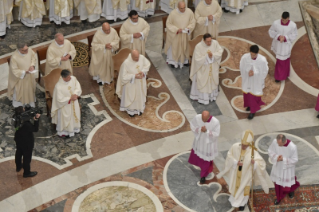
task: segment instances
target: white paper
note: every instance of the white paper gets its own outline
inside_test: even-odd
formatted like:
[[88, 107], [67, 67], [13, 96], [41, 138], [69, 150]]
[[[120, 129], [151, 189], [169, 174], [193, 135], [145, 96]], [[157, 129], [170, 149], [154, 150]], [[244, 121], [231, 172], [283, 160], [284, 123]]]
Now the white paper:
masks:
[[68, 55], [67, 51], [66, 54], [65, 52], [63, 56], [64, 58], [67, 54]]

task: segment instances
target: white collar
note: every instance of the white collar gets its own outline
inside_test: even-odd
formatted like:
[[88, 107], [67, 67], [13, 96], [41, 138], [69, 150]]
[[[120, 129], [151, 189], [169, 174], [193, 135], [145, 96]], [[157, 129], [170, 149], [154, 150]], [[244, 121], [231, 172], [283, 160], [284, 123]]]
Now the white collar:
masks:
[[132, 22], [131, 18], [130, 21], [133, 25], [137, 25], [139, 23], [137, 22]]
[[22, 54], [18, 49], [18, 53], [22, 56], [24, 57], [26, 54]]
[[59, 47], [63, 47], [64, 45], [65, 44], [60, 45], [55, 41], [57, 40], [54, 40], [57, 46]]
[[179, 8], [176, 8], [178, 12], [178, 13], [183, 14], [183, 13], [179, 11]]
[[210, 6], [212, 4], [208, 5], [205, 0], [203, 0], [203, 1], [206, 6]]

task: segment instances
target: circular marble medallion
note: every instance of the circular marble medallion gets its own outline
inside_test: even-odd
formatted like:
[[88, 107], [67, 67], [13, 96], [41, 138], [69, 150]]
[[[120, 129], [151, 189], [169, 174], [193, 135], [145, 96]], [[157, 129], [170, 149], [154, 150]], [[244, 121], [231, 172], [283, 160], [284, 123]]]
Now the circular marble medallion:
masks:
[[72, 42], [76, 50], [76, 56], [73, 61], [73, 67], [81, 67], [83, 66], [88, 65], [88, 53], [89, 55], [88, 45], [82, 42]]
[[90, 188], [81, 194], [76, 200], [73, 205], [72, 212], [78, 211], [81, 212], [93, 211], [96, 212], [104, 211], [113, 212], [124, 212], [128, 211], [133, 212], [156, 212], [163, 211], [162, 205], [158, 198], [150, 191], [144, 187], [133, 183], [112, 181], [110, 182], [98, 184]]

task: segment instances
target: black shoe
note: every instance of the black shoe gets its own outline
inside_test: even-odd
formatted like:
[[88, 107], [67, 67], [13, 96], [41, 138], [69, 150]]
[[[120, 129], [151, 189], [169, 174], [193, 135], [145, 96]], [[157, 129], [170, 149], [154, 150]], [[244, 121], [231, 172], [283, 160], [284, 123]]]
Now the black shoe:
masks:
[[140, 112], [142, 113], [139, 113], [139, 117], [140, 116], [144, 113]]
[[205, 176], [204, 178], [203, 176], [200, 180], [200, 183], [203, 184], [206, 182]]
[[294, 196], [294, 192], [290, 192], [289, 194], [289, 198], [293, 198]]
[[277, 198], [274, 202], [275, 205], [277, 205], [281, 202], [279, 201], [277, 201]]
[[103, 86], [103, 83], [101, 82], [97, 83], [100, 85], [98, 86]]
[[240, 9], [240, 13], [244, 12], [242, 11], [244, 10]]
[[16, 167], [16, 172], [20, 172], [22, 168], [23, 167]]
[[1, 39], [5, 39], [6, 35], [2, 35], [4, 36], [0, 36]]
[[276, 83], [279, 83], [281, 81], [279, 80], [275, 80]]
[[252, 120], [254, 117], [255, 113], [250, 113], [248, 117], [249, 120]]
[[319, 118], [319, 113], [317, 116], [318, 120]]
[[169, 65], [172, 67], [170, 68], [175, 68], [175, 66], [173, 65]]
[[223, 10], [226, 14], [227, 12], [228, 14], [229, 10], [226, 10], [224, 7]]
[[248, 107], [247, 106], [246, 111], [250, 111], [250, 107]]
[[189, 62], [188, 64], [184, 64], [185, 67], [189, 67]]
[[25, 175], [24, 173], [23, 176], [24, 178], [33, 177], [37, 175], [37, 172], [35, 171], [34, 172], [30, 172], [30, 173]]
[[131, 115], [129, 114], [130, 117], [134, 117], [136, 115]]
[[245, 207], [246, 206], [240, 206], [238, 209], [238, 211], [244, 211]]

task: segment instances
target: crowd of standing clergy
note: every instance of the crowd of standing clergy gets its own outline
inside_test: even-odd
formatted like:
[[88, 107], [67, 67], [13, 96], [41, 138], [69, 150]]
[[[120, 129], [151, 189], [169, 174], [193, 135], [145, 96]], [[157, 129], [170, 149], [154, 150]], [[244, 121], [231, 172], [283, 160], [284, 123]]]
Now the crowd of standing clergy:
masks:
[[[191, 63], [189, 76], [192, 82], [190, 98], [201, 104], [208, 105], [218, 98], [219, 72], [222, 56], [224, 50], [217, 41], [219, 25], [222, 11], [240, 13], [247, 1], [234, 0], [236, 7], [226, 0], [222, 1], [221, 7], [216, 0], [203, 0], [196, 3], [195, 13], [186, 7], [186, 3], [182, 1], [178, 2], [167, 18], [166, 27], [167, 36], [164, 50], [167, 56], [166, 60], [168, 65], [177, 70], [189, 65], [189, 48], [188, 41], [202, 35], [201, 41], [195, 47]], [[89, 72], [93, 79], [101, 86], [114, 83], [114, 70], [112, 57], [120, 48], [129, 48], [131, 52], [121, 65], [117, 80], [115, 93], [120, 99], [120, 111], [125, 111], [129, 116], [142, 115], [145, 109], [147, 94], [147, 77], [151, 64], [145, 56], [145, 46], [151, 26], [140, 16], [141, 10], [132, 10], [128, 12], [122, 12], [129, 8], [121, 0], [117, 8], [119, 16], [128, 14], [128, 18], [122, 25], [119, 33], [106, 22], [95, 33], [92, 43], [92, 54]], [[250, 189], [253, 185], [260, 185], [267, 194], [269, 190], [267, 181], [271, 179], [274, 183], [277, 197], [274, 203], [278, 204], [288, 194], [289, 198], [294, 198], [294, 192], [300, 185], [295, 175], [295, 165], [298, 161], [297, 146], [280, 133], [268, 148], [269, 158], [273, 165], [270, 178], [266, 171], [266, 163], [256, 150], [254, 146], [254, 135], [252, 131], [246, 129], [241, 136], [241, 142], [233, 144], [228, 152], [224, 170], [217, 175], [218, 179], [228, 175], [230, 181], [229, 190], [231, 194], [229, 200], [233, 207], [238, 207], [240, 211], [244, 210], [249, 198]], [[80, 84], [73, 75], [72, 62], [76, 55], [76, 50], [71, 42], [64, 38], [63, 34], [57, 33], [48, 48], [46, 58], [45, 75], [56, 69], [61, 69], [61, 76], [54, 89], [51, 111], [52, 123], [56, 124], [57, 134], [62, 137], [70, 137], [81, 130], [81, 113], [79, 103], [79, 98], [82, 92]], [[190, 124], [194, 135], [194, 143], [190, 154], [189, 163], [201, 168], [200, 183], [206, 183], [206, 177], [213, 171], [213, 161], [218, 154], [218, 138], [220, 134], [220, 122], [207, 111], [194, 117]], [[36, 102], [35, 91], [35, 68], [36, 54], [24, 43], [19, 43], [16, 50], [11, 57], [8, 91], [8, 96], [14, 107], [24, 106], [29, 103], [33, 108]], [[244, 103], [244, 107], [250, 112], [248, 119], [253, 119], [256, 112], [265, 104], [262, 100], [263, 91], [269, 68], [266, 57], [260, 54], [258, 45], [251, 45], [249, 51], [242, 56], [240, 62], [240, 70]], [[271, 48], [276, 55], [275, 79], [277, 83], [288, 78], [290, 70], [290, 57], [292, 44], [297, 37], [297, 31], [296, 24], [289, 19], [289, 12], [284, 12], [281, 18], [275, 21], [269, 30], [269, 35], [273, 40]], [[108, 17], [106, 8], [101, 9], [101, 1], [74, 1], [81, 15], [91, 21], [97, 20], [102, 12]], [[72, 13], [73, 1], [69, 0], [63, 8], [57, 5], [57, 1], [49, 0], [48, 4], [50, 8], [50, 18], [58, 24], [62, 22], [69, 23]], [[43, 15], [43, 1], [34, 1], [22, 0], [21, 3], [26, 4], [33, 2], [39, 18]], [[41, 21], [36, 18], [30, 23], [28, 18], [22, 15], [25, 22], [35, 25]], [[22, 14], [29, 14], [21, 6]], [[114, 3], [110, 1], [104, 1], [104, 5]]]

